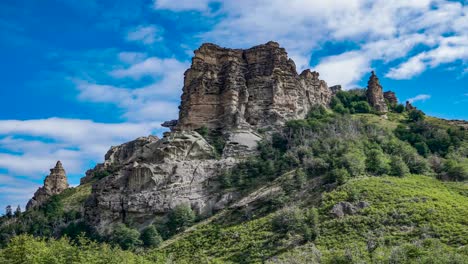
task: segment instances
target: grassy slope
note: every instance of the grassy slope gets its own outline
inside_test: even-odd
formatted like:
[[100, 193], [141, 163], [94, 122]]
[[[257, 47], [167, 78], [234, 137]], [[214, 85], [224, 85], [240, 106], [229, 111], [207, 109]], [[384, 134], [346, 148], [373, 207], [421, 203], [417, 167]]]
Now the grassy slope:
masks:
[[[430, 237], [436, 238], [453, 249], [467, 244], [468, 232], [468, 197], [461, 194], [468, 190], [467, 184], [457, 183], [446, 184], [425, 176], [413, 175], [405, 178], [385, 177], [368, 177], [352, 180], [332, 192], [324, 194], [324, 198], [319, 208], [320, 214], [320, 235], [314, 243], [321, 253], [323, 261], [329, 260], [340, 251], [352, 250], [359, 252], [363, 259], [370, 261], [376, 253], [383, 254], [388, 251], [390, 247], [415, 240]], [[270, 223], [271, 215], [231, 226], [217, 226], [213, 224], [201, 225], [166, 245], [161, 251], [171, 254], [174, 259], [181, 262], [189, 262], [195, 258], [207, 259], [199, 256], [210, 256], [209, 261], [238, 262], [262, 262], [276, 255], [292, 257], [304, 254], [305, 251], [310, 252], [315, 247], [311, 244], [294, 248], [294, 237], [285, 237], [275, 233]], [[355, 215], [348, 215], [338, 220], [328, 214], [332, 206], [341, 201], [358, 201], [368, 201], [371, 205]], [[367, 242], [374, 239], [379, 246], [372, 254], [367, 252]]]
[[63, 204], [65, 212], [66, 211], [70, 211], [74, 210], [77, 211], [81, 211], [84, 204], [84, 203], [91, 193], [92, 183], [87, 183], [73, 188], [69, 188], [59, 195], [59, 198]]

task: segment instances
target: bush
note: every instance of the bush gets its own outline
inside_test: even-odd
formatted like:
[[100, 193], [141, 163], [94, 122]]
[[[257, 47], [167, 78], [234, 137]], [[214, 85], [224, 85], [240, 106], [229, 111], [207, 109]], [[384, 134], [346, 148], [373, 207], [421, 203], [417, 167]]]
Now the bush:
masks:
[[139, 239], [140, 235], [139, 231], [128, 227], [123, 224], [118, 224], [120, 225], [117, 225], [112, 235], [111, 236], [111, 242], [116, 245], [119, 245], [122, 249], [127, 250], [132, 250], [141, 245], [142, 241]]
[[414, 110], [410, 110], [408, 114], [408, 119], [411, 121], [415, 121], [413, 122], [420, 121], [424, 120], [425, 116], [425, 115], [421, 110], [413, 109]]
[[458, 181], [463, 181], [468, 180], [468, 167], [465, 163], [465, 165], [461, 164], [455, 160], [451, 159], [447, 159], [444, 163], [442, 171], [449, 180]]
[[189, 205], [185, 204], [179, 204], [172, 209], [168, 216], [169, 219], [167, 224], [170, 231], [173, 234], [183, 231], [188, 227], [192, 225], [195, 220], [196, 216], [195, 214]]
[[290, 234], [301, 235], [305, 241], [312, 241], [317, 237], [318, 233], [318, 211], [314, 208], [307, 210], [302, 210], [297, 207], [290, 207], [278, 211], [272, 219], [272, 225], [275, 230], [281, 233], [286, 234]]
[[162, 240], [161, 236], [153, 225], [151, 225], [142, 230], [140, 238], [144, 246], [150, 248], [157, 247], [161, 244]]
[[408, 167], [406, 164], [400, 157], [396, 156], [392, 156], [390, 163], [390, 175], [394, 176], [398, 176], [401, 177], [405, 176], [410, 172]]
[[367, 101], [360, 101], [358, 102], [354, 102], [351, 104], [352, 112], [357, 113], [370, 113], [372, 112], [372, 108], [371, 107]]
[[350, 174], [349, 173], [346, 169], [342, 168], [337, 168], [335, 169], [334, 169], [328, 173], [327, 178], [328, 182], [332, 183], [335, 182], [341, 185], [342, 184], [343, 184], [350, 178]]
[[394, 112], [399, 113], [403, 113], [405, 110], [405, 106], [402, 104], [398, 104], [393, 108]]
[[366, 169], [371, 173], [376, 175], [380, 175], [388, 173], [390, 169], [390, 167], [388, 163], [388, 160], [383, 152], [377, 149], [371, 149], [367, 155], [366, 164]]

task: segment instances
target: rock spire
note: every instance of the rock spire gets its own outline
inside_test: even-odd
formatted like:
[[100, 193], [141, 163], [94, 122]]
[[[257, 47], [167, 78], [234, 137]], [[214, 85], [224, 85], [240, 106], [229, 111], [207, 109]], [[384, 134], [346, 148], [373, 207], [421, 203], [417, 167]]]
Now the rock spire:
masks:
[[26, 207], [27, 210], [40, 206], [50, 198], [51, 196], [62, 193], [63, 191], [69, 187], [66, 174], [61, 162], [58, 160], [54, 168], [50, 169], [50, 174], [45, 178], [43, 187], [40, 187], [35, 193], [32, 199], [28, 203]]
[[388, 110], [384, 97], [383, 92], [382, 86], [380, 84], [379, 80], [374, 71], [372, 71], [371, 74], [370, 78], [368, 82], [367, 91], [367, 99], [370, 105], [377, 111], [382, 113], [386, 113]]

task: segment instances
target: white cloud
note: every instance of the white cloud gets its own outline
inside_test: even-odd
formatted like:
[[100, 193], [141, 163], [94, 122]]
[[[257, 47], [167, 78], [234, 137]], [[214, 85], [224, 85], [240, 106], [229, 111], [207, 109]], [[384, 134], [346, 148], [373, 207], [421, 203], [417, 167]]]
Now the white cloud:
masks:
[[[341, 53], [319, 60], [323, 65], [314, 65], [314, 68], [329, 72], [320, 72], [330, 84], [338, 82], [348, 88], [361, 78], [376, 61], [387, 63], [397, 60], [402, 61], [401, 66], [389, 71], [387, 76], [391, 78], [408, 78], [424, 71], [430, 67], [434, 67], [460, 59], [466, 62], [467, 56], [464, 52], [468, 50], [466, 43], [459, 43], [453, 46], [444, 43], [450, 38], [466, 38], [468, 27], [466, 21], [467, 7], [459, 3], [439, 0], [399, 1], [336, 0], [328, 1], [294, 0], [289, 1], [273, 0], [239, 0], [237, 1], [222, 1], [220, 9], [211, 14], [221, 17], [220, 22], [215, 25], [213, 29], [201, 35], [203, 40], [217, 43], [224, 46], [245, 48], [272, 40], [278, 41], [289, 52], [291, 57], [295, 60], [299, 70], [309, 67], [309, 58], [314, 55], [312, 50], [319, 49], [324, 42], [345, 42], [355, 44], [353, 50], [346, 50]], [[425, 47], [429, 62], [421, 56], [414, 59], [405, 59], [416, 47]], [[175, 7], [179, 2], [173, 1], [174, 6], [165, 6], [173, 11], [181, 11]], [[365, 68], [349, 67], [351, 63]], [[342, 74], [345, 68], [349, 68], [345, 75]]]
[[140, 42], [146, 45], [149, 45], [159, 41], [163, 40], [162, 33], [163, 33], [163, 29], [155, 25], [142, 25], [127, 31], [126, 40], [131, 41]]
[[413, 103], [417, 102], [418, 101], [425, 101], [431, 98], [431, 95], [425, 94], [420, 94], [416, 96], [411, 98], [407, 99], [408, 102]]
[[159, 123], [98, 123], [88, 120], [53, 118], [34, 120], [0, 120], [0, 136], [4, 136], [0, 141], [0, 147], [9, 151], [0, 154], [0, 167], [6, 169], [11, 173], [26, 175], [41, 176], [40, 174], [48, 171], [47, 164], [53, 165], [56, 160], [62, 160], [71, 173], [82, 173], [83, 166], [90, 160], [102, 160], [103, 156], [110, 146], [119, 144], [143, 135], [148, 135], [159, 128]]
[[154, 8], [157, 9], [164, 9], [176, 11], [189, 11], [187, 10], [203, 11], [207, 10], [209, 7], [209, 3], [214, 1], [208, 0], [155, 0], [154, 3]]
[[[53, 167], [57, 160], [61, 160], [66, 170], [68, 175], [84, 175], [90, 163], [103, 160], [104, 155], [111, 146], [118, 145], [144, 135], [154, 134], [160, 127], [158, 122], [132, 123], [100, 123], [89, 120], [54, 118], [32, 120], [0, 120], [0, 167], [8, 173], [0, 175], [0, 202], [14, 205], [20, 204], [24, 207], [25, 203], [33, 194], [39, 185], [38, 183], [49, 173], [49, 168]], [[76, 183], [78, 179], [74, 177], [72, 184]]]
[[155, 57], [145, 59], [146, 60], [142, 61], [134, 64], [127, 68], [113, 70], [110, 74], [115, 77], [120, 78], [128, 77], [136, 79], [139, 79], [145, 76], [151, 76], [155, 77], [168, 75], [173, 74], [177, 74], [180, 79], [184, 78], [183, 77], [183, 73], [188, 65], [173, 58], [163, 59]]
[[314, 69], [320, 73], [320, 78], [326, 80], [330, 86], [331, 85], [340, 84], [348, 88], [353, 88], [359, 80], [363, 74], [370, 71], [370, 63], [361, 53], [355, 52], [349, 52], [334, 56], [326, 57], [324, 60], [320, 61], [319, 65]]

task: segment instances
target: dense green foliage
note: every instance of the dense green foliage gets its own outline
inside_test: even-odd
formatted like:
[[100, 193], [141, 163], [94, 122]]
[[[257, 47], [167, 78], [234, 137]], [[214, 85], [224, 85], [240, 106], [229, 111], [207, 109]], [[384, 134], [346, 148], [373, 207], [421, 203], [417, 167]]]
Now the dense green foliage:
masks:
[[100, 264], [141, 263], [156, 263], [147, 259], [143, 256], [137, 255], [128, 251], [124, 251], [119, 248], [112, 247], [107, 244], [93, 242], [83, 237], [79, 237], [76, 243], [64, 238], [56, 240], [52, 239], [47, 240], [43, 238], [37, 238], [27, 235], [21, 235], [13, 238], [6, 248], [0, 250], [0, 263], [11, 264], [70, 264], [74, 263], [79, 264], [83, 263], [92, 264]]
[[[216, 219], [170, 241], [151, 254], [160, 257], [170, 254], [182, 263], [198, 260], [244, 263], [257, 263], [273, 258], [286, 259], [318, 259], [322, 263], [466, 263], [468, 259], [468, 252], [466, 248], [468, 233], [467, 185], [444, 183], [432, 178], [424, 176], [410, 175], [404, 178], [396, 177], [360, 177], [349, 181], [335, 190], [325, 193], [323, 200], [313, 216], [314, 209], [310, 207], [307, 196], [303, 196], [301, 203], [288, 209], [283, 209], [263, 217], [237, 223], [218, 224]], [[366, 201], [370, 206], [359, 211], [355, 214], [339, 218], [332, 217], [329, 212], [334, 205], [343, 201], [356, 204], [360, 201]], [[310, 242], [304, 237], [305, 232], [301, 231], [305, 226], [315, 230], [316, 237], [311, 237]], [[230, 218], [225, 213], [215, 218], [221, 219]], [[295, 263], [318, 263], [316, 262], [291, 262]], [[432, 258], [439, 262], [429, 262]]]

